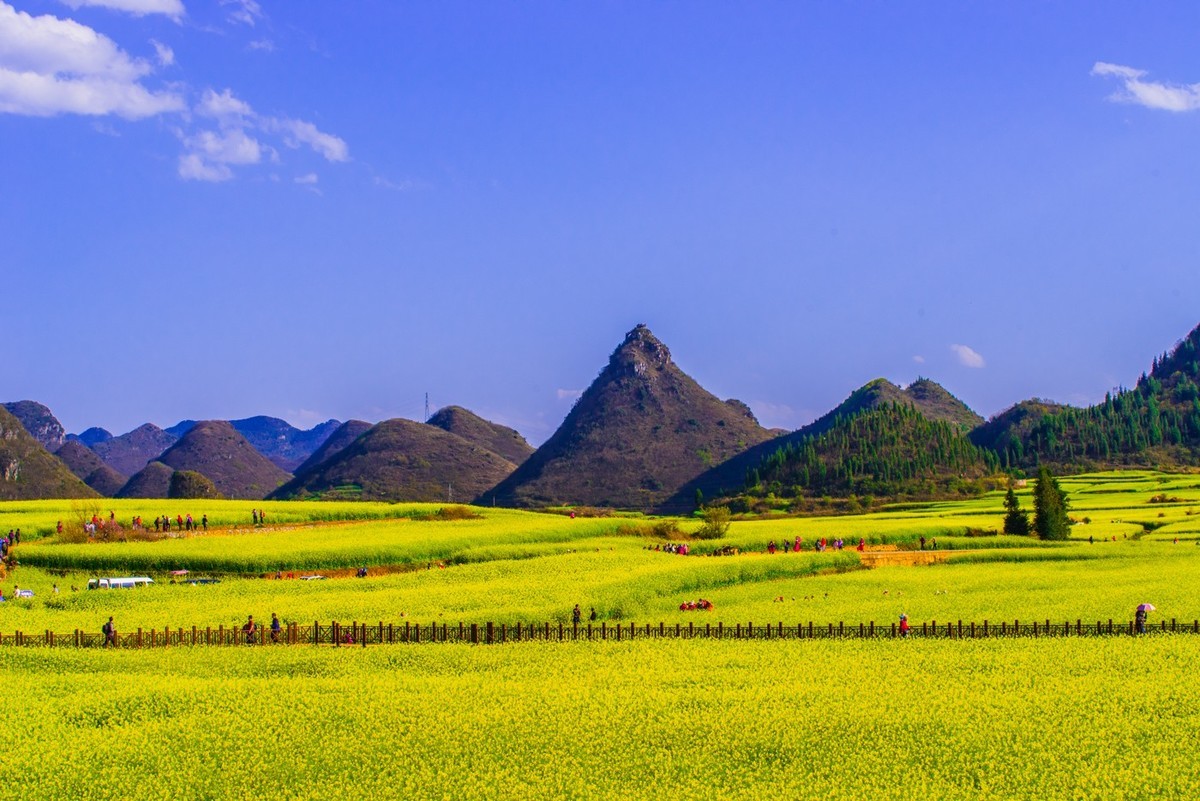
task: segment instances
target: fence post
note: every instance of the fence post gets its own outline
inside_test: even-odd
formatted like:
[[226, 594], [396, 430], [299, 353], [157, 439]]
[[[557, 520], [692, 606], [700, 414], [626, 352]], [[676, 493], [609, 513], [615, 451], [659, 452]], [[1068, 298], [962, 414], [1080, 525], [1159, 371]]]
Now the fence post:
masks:
[[976, 637], [976, 625], [973, 620], [970, 624], [970, 637], [975, 640]]
[[839, 621], [838, 626], [838, 633], [839, 637], [844, 636], [844, 625], [843, 621]]
[[985, 638], [989, 636], [989, 626], [988, 621], [986, 618], [983, 622], [983, 635]]
[[494, 624], [492, 621], [488, 621], [486, 625], [486, 640], [487, 644], [492, 644], [495, 642], [494, 631]]
[[860, 621], [859, 628], [858, 636], [861, 640], [864, 636], [864, 624]]
[[478, 624], [473, 622], [470, 626], [470, 644], [478, 644]]
[[875, 624], [873, 620], [871, 620], [869, 628], [869, 636], [874, 639], [875, 633]]
[[1171, 630], [1174, 634], [1177, 630], [1176, 625], [1176, 619], [1172, 617], [1171, 622]]
[[717, 630], [717, 637], [723, 639], [723, 622], [719, 620]]
[[736, 624], [735, 639], [741, 639], [741, 627], [740, 623]]

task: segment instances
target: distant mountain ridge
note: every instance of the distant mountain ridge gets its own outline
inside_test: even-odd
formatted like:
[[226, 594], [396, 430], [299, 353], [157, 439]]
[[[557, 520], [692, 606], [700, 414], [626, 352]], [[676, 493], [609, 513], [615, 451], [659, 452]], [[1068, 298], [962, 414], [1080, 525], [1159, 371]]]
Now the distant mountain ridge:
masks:
[[666, 346], [643, 324], [630, 331], [554, 434], [503, 481], [480, 497], [481, 502], [515, 506], [576, 504], [650, 510], [676, 492], [680, 486], [712, 466], [770, 437], [743, 403], [722, 401], [709, 393], [675, 365]]
[[338, 452], [297, 476], [272, 494], [273, 499], [344, 497], [386, 501], [447, 501], [468, 502], [510, 473], [515, 466], [494, 452], [435, 426], [402, 419], [380, 422], [355, 438]]
[[66, 431], [48, 407], [35, 401], [24, 400], [20, 401], [4, 403], [4, 408], [20, 421], [25, 430], [47, 450], [52, 453], [59, 449], [66, 440]]
[[467, 440], [490, 450], [516, 465], [520, 464], [536, 450], [515, 430], [486, 420], [470, 411], [459, 406], [449, 406], [439, 410], [431, 416], [427, 423], [462, 437]]
[[294, 470], [294, 475], [298, 477], [310, 472], [318, 465], [334, 457], [356, 440], [360, 436], [372, 428], [373, 424], [359, 420], [350, 420], [340, 426], [300, 465]]
[[262, 499], [290, 479], [291, 475], [271, 462], [257, 450], [228, 421], [202, 421], [193, 426], [174, 444], [156, 459], [177, 471], [194, 471], [211, 480], [222, 495], [231, 499]]
[[17, 417], [0, 406], [0, 500], [28, 500], [46, 498], [93, 498], [99, 495], [70, 471], [65, 464], [50, 453], [24, 427]]
[[[268, 416], [257, 416], [228, 422], [260, 452], [281, 469], [290, 472], [294, 471], [312, 455], [341, 425], [340, 421], [330, 419], [308, 430], [298, 429], [282, 419]], [[193, 420], [184, 420], [166, 429], [167, 433], [183, 438], [198, 422]]]
[[133, 476], [178, 441], [177, 437], [152, 424], [147, 423], [129, 432], [105, 441], [97, 442], [92, 448], [108, 465], [121, 474]]

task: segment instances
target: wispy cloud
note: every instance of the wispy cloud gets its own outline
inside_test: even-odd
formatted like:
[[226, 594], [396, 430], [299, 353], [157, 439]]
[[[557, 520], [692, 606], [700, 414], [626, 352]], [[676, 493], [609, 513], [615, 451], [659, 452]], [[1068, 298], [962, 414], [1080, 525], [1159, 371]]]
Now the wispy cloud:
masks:
[[214, 120], [219, 131], [202, 131], [194, 135], [182, 137], [186, 148], [179, 161], [179, 176], [190, 180], [221, 181], [234, 177], [229, 165], [258, 163], [266, 153], [274, 163], [279, 161], [278, 152], [261, 145], [257, 137], [249, 133], [277, 135], [287, 147], [296, 148], [306, 145], [329, 161], [345, 161], [349, 158], [348, 147], [344, 140], [319, 130], [313, 124], [298, 120], [259, 115], [248, 103], [235, 96], [230, 88], [219, 92], [207, 89], [193, 110], [198, 117]]
[[924, 364], [926, 360], [923, 355], [914, 355], [912, 358], [913, 362], [917, 364]]
[[1096, 61], [1091, 71], [1092, 75], [1115, 78], [1121, 81], [1122, 89], [1109, 96], [1109, 101], [1139, 105], [1147, 108], [1179, 112], [1193, 111], [1200, 108], [1200, 84], [1171, 84], [1142, 80], [1148, 73], [1142, 70], [1126, 66]]
[[50, 15], [34, 17], [0, 1], [0, 113], [42, 117], [69, 114], [100, 116], [112, 114], [131, 119], [138, 119], [181, 110], [185, 107], [183, 99], [173, 91], [151, 91], [140, 82], [153, 72], [151, 65], [124, 52], [111, 39], [82, 24]]
[[961, 365], [971, 368], [983, 368], [986, 364], [984, 357], [969, 346], [960, 344], [951, 344], [950, 349], [955, 355]]
[[319, 181], [319, 177], [314, 172], [295, 177], [294, 182], [303, 185], [316, 185]]
[[347, 143], [339, 137], [320, 131], [313, 123], [287, 118], [262, 118], [262, 124], [265, 129], [283, 134], [285, 144], [294, 149], [306, 144], [329, 161], [340, 163], [349, 159]]
[[254, 0], [221, 0], [221, 5], [230, 8], [227, 17], [230, 22], [254, 27], [257, 21], [264, 18], [264, 14], [259, 3]]
[[556, 390], [556, 396], [558, 400], [575, 400], [582, 396], [583, 393], [583, 389], [566, 389], [560, 388]]
[[150, 43], [154, 48], [159, 65], [164, 67], [173, 65], [175, 61], [174, 51], [168, 46], [152, 39]]
[[250, 50], [268, 53], [272, 53], [277, 49], [273, 41], [269, 39], [259, 39], [250, 41], [246, 47]]
[[76, 10], [82, 7], [99, 7], [128, 13], [138, 16], [160, 14], [168, 16], [178, 22], [185, 14], [185, 9], [181, 0], [61, 0], [65, 5]]

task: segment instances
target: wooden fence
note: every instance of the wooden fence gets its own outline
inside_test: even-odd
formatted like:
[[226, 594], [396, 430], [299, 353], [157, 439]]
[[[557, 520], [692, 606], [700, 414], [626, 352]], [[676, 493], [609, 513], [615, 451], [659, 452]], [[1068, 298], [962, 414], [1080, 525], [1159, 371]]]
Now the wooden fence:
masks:
[[[142, 629], [118, 634], [110, 647], [141, 648], [256, 645], [325, 646], [341, 647], [409, 643], [458, 643], [481, 644], [609, 640], [684, 639], [765, 640], [843, 639], [898, 639], [902, 637], [897, 624], [856, 623], [741, 624], [709, 623], [642, 624], [630, 623], [569, 624], [557, 623], [427, 623], [314, 623], [308, 626], [289, 622], [276, 636], [263, 628], [250, 638], [240, 627], [226, 627]], [[912, 625], [907, 636], [913, 639], [969, 639], [1017, 637], [1102, 637], [1138, 635], [1133, 621], [1115, 623], [1111, 618], [1106, 622], [1062, 621], [939, 622], [933, 621]], [[76, 630], [66, 635], [52, 632], [0, 634], [0, 646], [71, 648], [106, 648], [105, 634]], [[1146, 626], [1146, 633], [1200, 634], [1200, 621], [1178, 622], [1173, 619]]]

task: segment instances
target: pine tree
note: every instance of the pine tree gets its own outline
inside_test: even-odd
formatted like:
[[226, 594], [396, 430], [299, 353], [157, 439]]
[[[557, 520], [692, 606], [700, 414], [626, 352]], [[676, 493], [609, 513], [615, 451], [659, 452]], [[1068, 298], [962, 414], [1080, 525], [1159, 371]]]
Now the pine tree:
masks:
[[1044, 465], [1039, 470], [1034, 492], [1034, 502], [1035, 508], [1034, 529], [1038, 537], [1044, 540], [1065, 540], [1070, 537], [1067, 496], [1061, 489], [1057, 481]]
[[1030, 532], [1028, 513], [1020, 508], [1019, 501], [1011, 485], [1006, 495], [1004, 506], [1006, 513], [1003, 526], [1003, 530], [1005, 534], [1021, 536], [1027, 536]]

